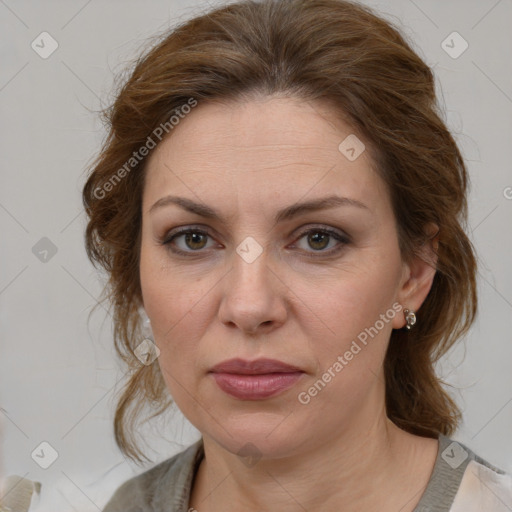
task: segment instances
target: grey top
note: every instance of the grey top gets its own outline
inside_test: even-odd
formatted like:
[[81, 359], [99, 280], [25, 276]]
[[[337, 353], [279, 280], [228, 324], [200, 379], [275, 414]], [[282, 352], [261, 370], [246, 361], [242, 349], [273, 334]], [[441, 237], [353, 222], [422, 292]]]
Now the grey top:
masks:
[[[143, 473], [128, 480], [119, 487], [105, 507], [102, 512], [188, 512], [190, 495], [195, 474], [204, 455], [203, 438], [186, 449]], [[449, 512], [468, 464], [472, 460], [487, 467], [500, 474], [505, 474], [481, 458], [465, 446], [443, 435], [440, 434], [438, 454], [430, 480], [414, 512]]]

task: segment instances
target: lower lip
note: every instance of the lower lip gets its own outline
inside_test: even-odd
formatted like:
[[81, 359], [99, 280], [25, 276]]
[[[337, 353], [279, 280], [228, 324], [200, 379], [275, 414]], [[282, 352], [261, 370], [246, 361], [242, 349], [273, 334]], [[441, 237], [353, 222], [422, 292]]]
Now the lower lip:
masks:
[[226, 393], [236, 398], [246, 400], [258, 400], [271, 397], [283, 392], [293, 386], [302, 376], [304, 372], [294, 372], [292, 373], [276, 373], [252, 375], [217, 373], [212, 374], [218, 386]]

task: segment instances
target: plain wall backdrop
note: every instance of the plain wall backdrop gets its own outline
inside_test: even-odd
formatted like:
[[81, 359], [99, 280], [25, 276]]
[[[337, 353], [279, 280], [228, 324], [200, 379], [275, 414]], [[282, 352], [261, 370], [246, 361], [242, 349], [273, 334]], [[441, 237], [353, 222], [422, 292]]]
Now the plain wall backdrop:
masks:
[[[122, 481], [143, 469], [127, 462], [114, 444], [112, 426], [115, 399], [123, 374], [112, 348], [110, 318], [102, 306], [87, 320], [102, 287], [101, 278], [86, 258], [83, 242], [85, 219], [80, 199], [86, 166], [98, 152], [105, 133], [96, 111], [111, 102], [113, 77], [134, 59], [151, 36], [209, 8], [206, 2], [186, 0], [43, 1], [0, 0], [1, 58], [0, 76], [1, 168], [0, 205], [1, 242], [0, 295], [0, 421], [2, 429], [0, 475], [19, 475], [43, 483], [40, 510], [99, 510]], [[512, 471], [512, 271], [510, 266], [512, 249], [512, 69], [510, 64], [512, 5], [510, 0], [435, 1], [390, 0], [365, 2], [398, 26], [435, 72], [442, 108], [465, 157], [471, 177], [470, 235], [479, 255], [480, 314], [469, 335], [439, 364], [439, 374], [454, 386], [453, 394], [463, 411], [464, 421], [454, 438], [504, 470]], [[155, 463], [177, 453], [200, 436], [178, 410], [144, 434], [152, 448], [148, 453]], [[47, 469], [40, 468], [58, 456]]]

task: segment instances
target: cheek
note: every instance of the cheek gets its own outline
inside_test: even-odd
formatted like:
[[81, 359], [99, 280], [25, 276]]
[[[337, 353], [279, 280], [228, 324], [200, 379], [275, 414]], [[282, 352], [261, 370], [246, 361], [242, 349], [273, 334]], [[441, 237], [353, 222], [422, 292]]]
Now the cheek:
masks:
[[151, 241], [148, 236], [143, 235], [140, 258], [140, 279], [142, 295], [145, 309], [151, 320], [153, 331], [159, 342], [163, 340], [162, 335], [166, 338], [165, 334], [171, 332], [183, 317], [193, 308], [198, 296], [198, 292], [195, 280], [191, 279], [190, 274], [185, 270], [173, 267], [163, 248]]
[[392, 327], [392, 320], [396, 312], [392, 307], [392, 298], [389, 291], [385, 292], [376, 288], [368, 289], [367, 284], [359, 273], [359, 279], [339, 287], [337, 293], [330, 296], [330, 300], [324, 300], [319, 314], [328, 328], [321, 331], [329, 335], [325, 336], [310, 331], [307, 336], [310, 352], [317, 362], [317, 372], [300, 387], [297, 397], [299, 410], [307, 411], [305, 405], [319, 410], [318, 414], [336, 415], [343, 422], [364, 404], [368, 403], [369, 397], [378, 395], [378, 389], [382, 389], [382, 368]]
[[204, 298], [211, 287], [204, 279], [194, 278], [189, 272], [171, 266], [160, 247], [153, 247], [143, 240], [140, 261], [140, 276], [142, 295], [145, 309], [151, 320], [151, 326], [155, 342], [160, 351], [158, 362], [165, 381], [173, 397], [178, 401], [184, 387], [190, 389], [199, 357], [199, 339], [206, 328], [202, 323], [209, 321], [206, 309], [207, 302]]
[[[318, 287], [316, 293], [309, 292], [308, 304], [316, 304], [315, 310], [316, 316], [322, 320], [322, 332], [326, 333], [321, 343], [314, 348], [319, 357], [321, 366], [328, 367], [336, 360], [337, 356], [347, 354], [350, 366], [366, 366], [376, 372], [382, 364], [391, 332], [393, 318], [400, 313], [396, 310], [400, 307], [396, 301], [396, 294], [401, 272], [401, 261], [397, 251], [391, 250], [384, 257], [381, 251], [378, 259], [372, 258], [370, 253], [365, 257], [359, 258], [357, 264], [352, 265], [337, 277], [335, 282], [325, 286]], [[319, 346], [323, 347], [319, 354]]]

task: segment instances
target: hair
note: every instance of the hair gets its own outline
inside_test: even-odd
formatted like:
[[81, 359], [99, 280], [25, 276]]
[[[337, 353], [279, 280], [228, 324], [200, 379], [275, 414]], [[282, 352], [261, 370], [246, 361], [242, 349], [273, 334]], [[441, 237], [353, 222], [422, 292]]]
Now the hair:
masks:
[[406, 261], [418, 254], [431, 237], [425, 231], [430, 222], [439, 226], [436, 271], [431, 288], [412, 331], [393, 329], [384, 363], [386, 412], [390, 420], [405, 431], [425, 437], [453, 434], [462, 414], [435, 372], [435, 364], [470, 327], [477, 313], [476, 255], [466, 234], [468, 173], [458, 146], [443, 121], [436, 99], [433, 73], [391, 22], [384, 20], [367, 7], [343, 0], [248, 0], [219, 7], [178, 25], [138, 58], [130, 75], [119, 88], [113, 103], [101, 113], [109, 131], [99, 154], [94, 160], [83, 191], [83, 201], [89, 219], [85, 235], [86, 251], [93, 264], [106, 270], [108, 277], [103, 296], [113, 307], [115, 349], [128, 368], [128, 379], [117, 404], [114, 422], [115, 441], [123, 453], [138, 463], [146, 457], [137, 445], [136, 424], [145, 406], [153, 410], [152, 419], [173, 404], [157, 363], [142, 365], [133, 353], [141, 334], [138, 310], [142, 304], [139, 270], [142, 195], [147, 157], [134, 160], [133, 155], [146, 144], [149, 135], [189, 102], [249, 100], [254, 94], [291, 96], [306, 101], [328, 101], [366, 144], [377, 170], [387, 185], [395, 215], [401, 256]]

